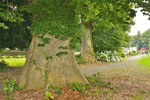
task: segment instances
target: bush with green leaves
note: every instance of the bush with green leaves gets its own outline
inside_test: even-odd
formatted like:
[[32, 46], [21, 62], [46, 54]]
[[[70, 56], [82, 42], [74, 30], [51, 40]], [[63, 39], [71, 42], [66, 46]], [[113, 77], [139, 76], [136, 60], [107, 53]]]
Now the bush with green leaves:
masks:
[[4, 53], [6, 51], [4, 49], [0, 49], [0, 54]]
[[133, 52], [131, 51], [129, 51], [129, 55], [132, 56], [133, 56]]
[[4, 72], [6, 69], [8, 64], [3, 60], [1, 61], [0, 62], [0, 72]]
[[6, 80], [4, 80], [3, 89], [2, 87], [2, 92], [5, 94], [10, 94], [14, 91], [19, 90], [18, 85], [17, 87], [16, 79], [12, 80], [9, 82], [8, 79]]
[[123, 50], [122, 48], [118, 53], [118, 55], [119, 55], [123, 58], [127, 57], [126, 56], [126, 55]]
[[120, 55], [123, 59], [124, 58], [126, 57], [125, 53], [121, 53]]
[[138, 54], [137, 51], [133, 50], [132, 53], [133, 56], [136, 56]]
[[82, 55], [77, 55], [75, 56], [78, 64], [85, 64], [87, 62], [80, 56]]
[[6, 100], [13, 100], [13, 96], [12, 95], [13, 91], [19, 90], [18, 85], [17, 87], [16, 79], [12, 80], [9, 82], [8, 79], [3, 81], [5, 82], [4, 83], [2, 88], [2, 92], [7, 95]]
[[105, 51], [106, 52], [97, 53], [96, 56], [97, 60], [107, 62], [116, 62], [121, 61], [121, 57], [117, 52]]

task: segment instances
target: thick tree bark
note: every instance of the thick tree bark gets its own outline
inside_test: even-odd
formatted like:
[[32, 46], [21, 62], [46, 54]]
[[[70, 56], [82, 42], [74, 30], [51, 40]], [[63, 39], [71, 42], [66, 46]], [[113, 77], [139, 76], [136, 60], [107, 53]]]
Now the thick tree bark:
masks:
[[83, 37], [82, 38], [82, 44], [81, 53], [82, 59], [83, 57], [86, 61], [90, 61], [94, 62], [95, 60], [94, 52], [92, 44], [92, 28], [91, 21], [90, 21], [86, 23], [85, 26], [85, 33]]
[[[67, 41], [63, 41], [53, 38], [55, 37], [49, 36], [45, 36], [51, 38], [50, 42], [43, 47], [39, 47], [37, 46], [40, 41], [38, 38], [34, 37], [33, 38], [30, 47], [26, 62], [24, 68], [24, 69], [20, 77], [20, 79], [18, 83], [20, 88], [31, 89], [41, 89], [45, 88], [50, 85], [58, 86], [60, 85], [64, 85], [68, 83], [75, 82], [84, 83], [88, 83], [88, 82], [85, 78], [80, 72], [77, 66], [73, 51], [71, 49], [67, 49], [68, 54], [67, 55], [63, 55], [59, 57], [55, 55], [59, 52], [64, 51], [63, 49], [59, 49], [60, 45], [61, 46], [69, 47], [69, 40]], [[45, 55], [52, 56], [52, 59], [48, 59], [48, 60], [45, 59]]]

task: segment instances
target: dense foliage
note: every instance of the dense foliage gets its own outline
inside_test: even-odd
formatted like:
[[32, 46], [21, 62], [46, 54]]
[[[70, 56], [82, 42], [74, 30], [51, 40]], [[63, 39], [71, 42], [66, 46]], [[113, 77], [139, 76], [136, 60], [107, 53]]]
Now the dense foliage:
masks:
[[[90, 28], [92, 32], [93, 42], [94, 50], [95, 52], [99, 52], [107, 50], [118, 51], [120, 50], [122, 46], [126, 46], [128, 41], [130, 41], [130, 38], [126, 32], [130, 30], [130, 26], [134, 24], [133, 20], [132, 20], [135, 15], [136, 12], [133, 9], [134, 6], [136, 6], [128, 1], [120, 0], [119, 1], [113, 0], [115, 1], [105, 0], [101, 1], [97, 0], [79, 0], [78, 3], [78, 7], [76, 11], [77, 15], [81, 15], [81, 22], [83, 22], [79, 24], [85, 25], [88, 23], [92, 24], [91, 25]], [[83, 31], [83, 35], [83, 37], [85, 33]], [[81, 29], [83, 30], [83, 28]]]
[[22, 9], [20, 9], [20, 7], [26, 4], [27, 4], [27, 0], [19, 1], [21, 0], [10, 0], [12, 1], [6, 0], [1, 0], [0, 3], [0, 13], [1, 11], [0, 16], [0, 27], [5, 28], [3, 29], [8, 29], [9, 28], [6, 23], [7, 22], [15, 23], [18, 22], [23, 22], [24, 21], [22, 11], [21, 13]]
[[32, 37], [30, 32], [28, 28], [29, 24], [28, 26], [28, 23], [25, 22], [21, 23], [14, 23], [16, 24], [8, 22], [7, 24], [9, 28], [8, 30], [2, 29], [4, 28], [0, 28], [0, 48], [5, 48], [16, 49], [14, 48], [24, 49], [28, 48]]
[[[79, 27], [83, 25], [78, 26], [79, 15], [81, 15], [81, 20], [82, 24], [84, 24], [90, 21], [92, 24], [92, 29], [94, 32], [94, 36], [92, 37], [99, 37], [99, 39], [95, 38], [96, 42], [94, 41], [95, 48], [98, 48], [105, 47], [99, 51], [108, 50], [109, 46], [109, 41], [105, 40], [115, 41], [113, 42], [118, 44], [114, 47], [109, 50], [118, 50], [123, 44], [124, 46], [129, 39], [129, 38], [125, 32], [129, 30], [131, 24], [132, 26], [133, 22], [132, 19], [135, 15], [135, 11], [131, 8], [133, 8], [133, 3], [135, 3], [137, 8], [138, 7], [143, 7], [143, 10], [144, 14], [148, 14], [149, 10], [148, 8], [150, 3], [146, 0], [145, 1], [141, 0], [111, 0], [113, 1], [107, 0], [100, 1], [98, 0], [76, 0], [68, 1], [62, 0], [58, 2], [54, 0], [37, 0], [37, 2], [32, 4], [32, 5], [27, 6], [23, 6], [29, 4], [28, 0], [22, 0], [24, 1], [17, 0], [13, 0], [8, 2], [8, 0], [2, 0], [0, 3], [0, 10], [1, 14], [0, 15], [1, 20], [0, 18], [1, 35], [4, 35], [4, 37], [0, 39], [3, 40], [0, 42], [1, 48], [7, 47], [11, 48], [14, 47], [25, 48], [29, 45], [31, 38], [31, 36], [29, 32], [29, 26], [31, 21], [29, 19], [28, 15], [25, 14], [24, 10], [27, 10], [29, 12], [33, 12], [34, 17], [32, 20], [33, 25], [32, 23], [31, 31], [35, 34], [42, 34], [38, 37], [41, 38], [46, 43], [50, 39], [45, 39], [43, 38], [46, 33], [53, 35], [57, 38], [64, 40], [68, 38], [68, 37], [72, 37], [73, 39], [72, 41], [74, 45], [77, 41], [77, 39], [80, 35], [79, 34]], [[104, 38], [106, 36], [109, 37], [113, 36], [111, 37], [113, 38]], [[22, 22], [25, 21], [25, 23], [21, 24], [19, 23]], [[7, 29], [10, 28], [9, 31], [3, 29]], [[3, 41], [10, 40], [7, 42], [3, 43], [5, 42]], [[106, 29], [104, 28], [103, 30], [103, 27], [107, 27]], [[49, 15], [52, 17], [47, 17]], [[6, 33], [5, 35], [1, 33]], [[10, 41], [13, 41], [12, 44]], [[17, 42], [15, 41], [13, 40], [17, 40]], [[14, 36], [14, 38], [11, 37]], [[104, 46], [99, 46], [102, 45]]]
[[142, 39], [143, 47], [148, 49], [149, 51], [150, 47], [150, 29], [146, 30], [142, 35]]
[[40, 46], [44, 46], [45, 44], [51, 42], [49, 41], [50, 39], [48, 38], [43, 37], [47, 34], [48, 34], [57, 38], [61, 40], [65, 40], [69, 38], [70, 37], [72, 37], [72, 43], [76, 43], [74, 42], [77, 35], [78, 27], [78, 19], [76, 19], [75, 7], [77, 7], [71, 1], [65, 0], [37, 0], [37, 2], [32, 4], [31, 7], [32, 13], [33, 11], [33, 16], [31, 30], [34, 36], [38, 36], [38, 38], [40, 38], [42, 43], [38, 45]]
[[123, 47], [124, 45], [124, 47], [128, 45], [128, 43], [130, 40], [130, 36], [128, 34], [118, 27], [114, 27], [108, 26], [109, 23], [105, 25], [105, 23], [103, 23], [103, 26], [99, 26], [99, 30], [98, 28], [97, 31], [93, 32], [93, 39], [94, 51], [97, 52], [102, 52], [111, 50], [112, 51], [120, 51], [121, 47]]
[[6, 69], [8, 64], [3, 60], [1, 61], [0, 62], [0, 72], [4, 72]]
[[7, 95], [6, 98], [6, 100], [13, 100], [13, 98], [12, 93], [17, 90], [19, 90], [18, 86], [17, 85], [16, 79], [9, 81], [8, 80], [4, 80], [4, 83], [2, 88], [2, 92]]
[[23, 6], [27, 4], [28, 4], [27, 0], [19, 1], [21, 0], [13, 0], [9, 1], [7, 0], [3, 0], [1, 1], [0, 2], [0, 48], [8, 48], [12, 49], [16, 48], [23, 49], [28, 48], [31, 40], [31, 35], [29, 30], [31, 22], [30, 18], [30, 14], [26, 12], [23, 11]]

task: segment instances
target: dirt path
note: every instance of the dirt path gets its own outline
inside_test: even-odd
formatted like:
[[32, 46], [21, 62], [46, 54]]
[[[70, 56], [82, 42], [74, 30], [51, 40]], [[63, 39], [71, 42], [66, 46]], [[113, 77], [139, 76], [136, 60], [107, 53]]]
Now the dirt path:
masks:
[[104, 96], [102, 96], [101, 100], [107, 100], [107, 98], [111, 98], [111, 100], [150, 100], [150, 68], [148, 68], [140, 66], [137, 64], [137, 60], [141, 58], [142, 56], [146, 56], [144, 55], [140, 55], [138, 56], [130, 57], [125, 60], [121, 62], [107, 64], [100, 66], [94, 66], [86, 68], [81, 68], [81, 72], [85, 75], [88, 76], [94, 74], [95, 74], [98, 72], [100, 72], [102, 76], [102, 80], [105, 81], [106, 81], [112, 84], [118, 88], [118, 93], [110, 93]]
[[142, 68], [138, 65], [137, 65], [136, 61], [142, 57], [146, 55], [140, 55], [136, 56], [130, 57], [124, 60], [124, 61], [113, 63], [101, 65], [99, 66], [100, 65], [92, 66], [91, 66], [87, 68], [85, 67], [86, 68], [81, 68], [81, 72], [85, 75], [88, 76], [94, 74], [98, 72], [102, 72], [112, 70], [116, 70], [114, 69], [118, 70], [121, 69], [119, 70], [127, 69], [131, 69], [140, 68], [138, 67]]
[[[89, 76], [96, 73], [100, 72], [101, 77], [97, 84], [102, 84], [100, 85], [95, 85], [95, 89], [94, 87], [92, 87], [92, 91], [89, 92], [93, 93], [92, 96], [88, 97], [84, 99], [83, 98], [77, 99], [72, 99], [78, 96], [83, 96], [79, 93], [75, 92], [70, 89], [64, 88], [64, 90], [65, 90], [61, 96], [63, 98], [68, 96], [70, 98], [64, 99], [57, 99], [60, 100], [150, 100], [150, 68], [148, 68], [140, 66], [136, 63], [138, 59], [145, 55], [142, 55], [138, 56], [130, 57], [125, 60], [121, 62], [106, 64], [94, 65], [86, 67], [87, 66], [81, 67], [80, 68], [81, 72], [86, 76]], [[45, 90], [33, 91], [17, 91], [13, 93], [13, 96], [14, 100], [44, 100], [44, 94], [46, 90], [44, 89]], [[8, 76], [8, 78], [12, 76], [15, 77], [17, 77], [20, 72], [21, 69], [19, 69], [14, 72], [12, 70], [14, 69], [15, 71], [15, 68], [10, 68], [6, 70], [10, 73], [4, 73], [6, 74], [1, 73], [0, 76], [0, 77], [4, 75]], [[0, 90], [0, 100], [6, 100], [6, 95], [4, 95]], [[53, 95], [55, 95], [57, 94], [52, 90], [51, 91]], [[89, 97], [92, 97], [93, 95], [94, 99]], [[9, 70], [11, 70], [11, 74], [10, 72]], [[58, 97], [61, 95], [57, 95]], [[1, 77], [0, 80], [1, 82]]]

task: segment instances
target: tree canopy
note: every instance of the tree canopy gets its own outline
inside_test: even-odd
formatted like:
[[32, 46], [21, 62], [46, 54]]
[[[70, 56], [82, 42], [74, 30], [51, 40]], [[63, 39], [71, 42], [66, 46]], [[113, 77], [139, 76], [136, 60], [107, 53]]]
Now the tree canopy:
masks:
[[31, 14], [27, 13], [28, 12], [23, 11], [23, 6], [28, 4], [28, 1], [26, 0], [21, 1], [19, 0], [10, 0], [12, 1], [7, 0], [3, 0], [1, 1], [0, 2], [0, 48], [8, 48], [13, 49], [15, 48], [24, 49], [28, 48], [32, 37], [31, 36], [30, 30], [29, 30], [31, 22], [30, 17]]

